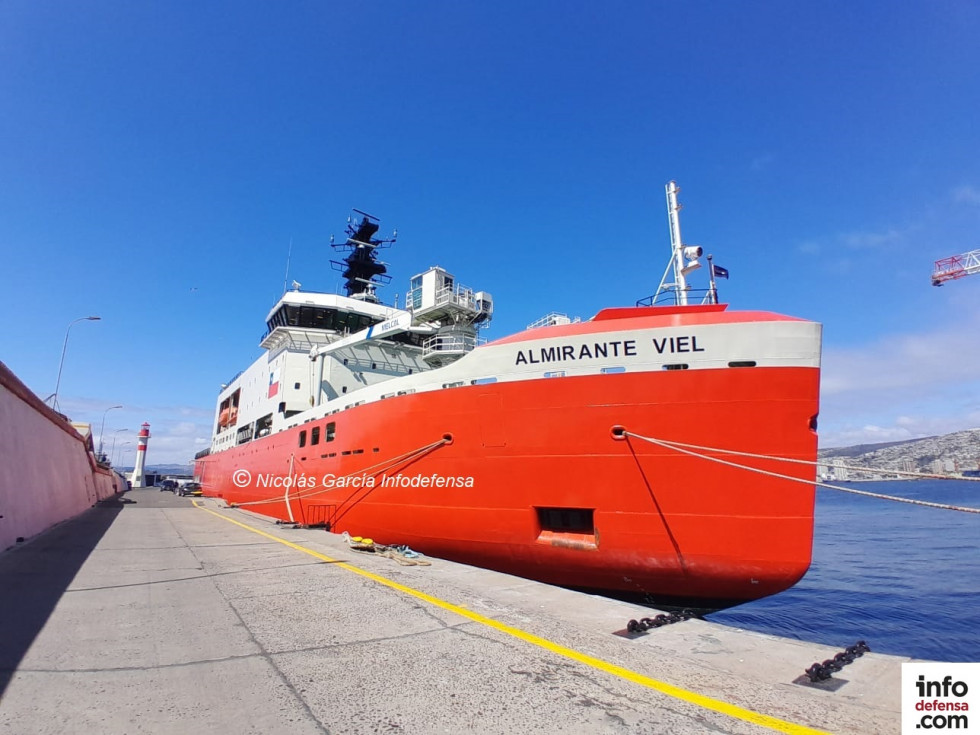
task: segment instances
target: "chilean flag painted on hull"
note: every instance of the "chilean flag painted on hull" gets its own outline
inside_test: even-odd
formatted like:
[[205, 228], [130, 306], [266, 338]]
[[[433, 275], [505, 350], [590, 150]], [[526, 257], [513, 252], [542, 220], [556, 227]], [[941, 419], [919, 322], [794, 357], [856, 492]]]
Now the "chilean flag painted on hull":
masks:
[[279, 383], [280, 379], [279, 374], [279, 369], [277, 368], [271, 372], [269, 376], [268, 397], [271, 398], [277, 395], [279, 390]]

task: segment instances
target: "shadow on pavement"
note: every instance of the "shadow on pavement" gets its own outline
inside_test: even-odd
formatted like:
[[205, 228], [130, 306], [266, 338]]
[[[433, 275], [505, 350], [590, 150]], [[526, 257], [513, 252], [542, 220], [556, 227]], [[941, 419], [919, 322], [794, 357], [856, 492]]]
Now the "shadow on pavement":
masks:
[[21, 661], [80, 568], [125, 505], [134, 502], [118, 496], [102, 502], [75, 518], [58, 525], [25, 545], [0, 554], [0, 670], [0, 697], [2, 697]]

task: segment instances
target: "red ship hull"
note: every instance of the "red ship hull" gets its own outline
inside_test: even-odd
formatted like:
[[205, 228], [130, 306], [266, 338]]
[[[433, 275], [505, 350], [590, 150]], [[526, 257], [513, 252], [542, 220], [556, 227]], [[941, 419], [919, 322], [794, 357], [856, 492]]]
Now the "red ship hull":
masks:
[[[356, 407], [199, 459], [196, 471], [206, 493], [266, 515], [305, 524], [328, 522], [332, 531], [368, 536], [382, 544], [406, 544], [423, 553], [555, 584], [649, 601], [719, 608], [777, 593], [799, 581], [811, 562], [814, 501], [814, 466], [706, 452], [711, 456], [800, 479], [793, 482], [665, 448], [614, 430], [666, 440], [815, 462], [816, 458], [819, 367], [757, 367], [619, 373], [475, 385], [394, 397]], [[299, 447], [299, 435], [323, 427], [323, 442]], [[327, 442], [328, 422], [335, 426]]]

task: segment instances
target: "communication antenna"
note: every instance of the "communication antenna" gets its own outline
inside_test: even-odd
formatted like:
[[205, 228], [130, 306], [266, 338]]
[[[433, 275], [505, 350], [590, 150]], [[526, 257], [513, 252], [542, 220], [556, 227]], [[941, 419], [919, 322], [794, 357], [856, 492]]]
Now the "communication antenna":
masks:
[[291, 251], [293, 242], [293, 238], [291, 237], [289, 242], [289, 246], [287, 256], [286, 268], [284, 278], [283, 290], [283, 294], [285, 294], [287, 290], [288, 278], [291, 256]]
[[[698, 258], [702, 256], [704, 250], [699, 246], [684, 245], [681, 235], [679, 213], [682, 207], [677, 198], [680, 188], [673, 179], [665, 185], [671, 242], [671, 258], [664, 272], [656, 293], [652, 296], [638, 301], [637, 305], [654, 305], [662, 293], [673, 291], [675, 303], [679, 305], [687, 305], [689, 287], [685, 276], [701, 267]], [[668, 283], [667, 279], [673, 269], [674, 283]]]

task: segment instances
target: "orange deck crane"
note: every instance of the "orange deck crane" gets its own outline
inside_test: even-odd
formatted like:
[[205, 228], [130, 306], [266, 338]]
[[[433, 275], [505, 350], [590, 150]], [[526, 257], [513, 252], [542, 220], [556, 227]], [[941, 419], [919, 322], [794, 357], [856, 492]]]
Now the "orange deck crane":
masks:
[[932, 279], [932, 286], [940, 286], [949, 281], [975, 274], [980, 273], [980, 249], [935, 261]]

